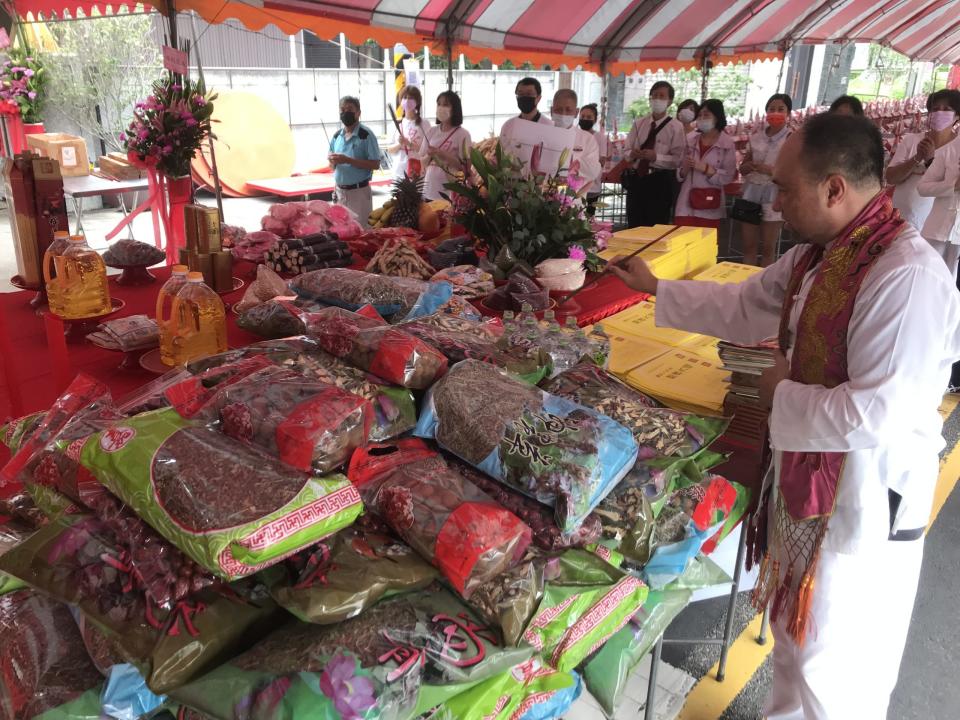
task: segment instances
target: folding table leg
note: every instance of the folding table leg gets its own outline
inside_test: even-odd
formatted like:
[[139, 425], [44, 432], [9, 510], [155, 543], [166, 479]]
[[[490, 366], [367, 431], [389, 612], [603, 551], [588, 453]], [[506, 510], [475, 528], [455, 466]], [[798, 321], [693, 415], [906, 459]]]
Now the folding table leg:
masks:
[[76, 235], [83, 235], [82, 214], [83, 216], [83, 197], [70, 196], [73, 202], [76, 221]]
[[760, 633], [757, 639], [757, 643], [760, 645], [765, 645], [767, 640], [767, 635], [769, 627], [769, 606], [764, 608], [761, 624]]
[[746, 534], [749, 518], [744, 518], [741, 524], [738, 549], [732, 587], [728, 604], [725, 628], [716, 680], [721, 683], [725, 677], [725, 668], [730, 645], [737, 597], [739, 591], [746, 544]]
[[651, 653], [651, 661], [646, 702], [644, 712], [644, 720], [653, 720], [654, 716], [654, 709], [656, 697], [658, 667], [660, 663], [663, 640], [662, 634], [658, 639]]

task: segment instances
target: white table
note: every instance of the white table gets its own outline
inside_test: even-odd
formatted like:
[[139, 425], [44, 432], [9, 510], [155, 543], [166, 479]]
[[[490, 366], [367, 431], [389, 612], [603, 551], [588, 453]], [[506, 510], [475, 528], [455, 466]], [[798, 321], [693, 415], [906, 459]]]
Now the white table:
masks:
[[[64, 194], [72, 200], [76, 217], [76, 234], [83, 234], [82, 218], [83, 212], [83, 199], [89, 197], [119, 196], [121, 210], [126, 218], [127, 210], [123, 195], [132, 191], [135, 195], [134, 202], [139, 201], [139, 192], [148, 190], [148, 182], [146, 178], [130, 180], [110, 180], [93, 175], [63, 178]], [[132, 239], [132, 228], [128, 225], [128, 236]]]

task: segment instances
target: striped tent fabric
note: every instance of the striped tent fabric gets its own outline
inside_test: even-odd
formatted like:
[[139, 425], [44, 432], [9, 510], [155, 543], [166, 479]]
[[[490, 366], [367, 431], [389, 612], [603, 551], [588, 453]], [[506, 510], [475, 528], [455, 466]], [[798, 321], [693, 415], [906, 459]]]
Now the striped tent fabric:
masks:
[[[174, 0], [177, 10], [194, 10], [211, 24], [232, 18], [257, 31], [270, 23], [291, 34], [303, 28], [330, 39], [342, 32], [355, 43], [371, 39], [390, 47], [396, 42], [432, 46], [439, 52], [463, 53], [473, 60], [512, 61], [598, 69], [603, 66], [612, 72], [700, 67], [705, 61], [732, 62], [778, 57], [796, 43], [874, 42], [887, 45], [913, 59], [960, 64], [960, 0], [200, 0]], [[107, 14], [118, 9], [89, 0], [13, 0], [19, 14], [40, 17], [95, 8]], [[167, 0], [146, 0], [164, 13]]]

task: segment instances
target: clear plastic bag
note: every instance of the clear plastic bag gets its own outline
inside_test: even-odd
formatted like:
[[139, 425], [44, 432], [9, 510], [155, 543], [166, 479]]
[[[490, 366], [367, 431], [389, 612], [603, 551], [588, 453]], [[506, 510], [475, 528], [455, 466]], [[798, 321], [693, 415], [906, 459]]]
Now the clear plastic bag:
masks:
[[498, 505], [449, 466], [438, 453], [419, 440], [411, 438], [389, 445], [373, 445], [355, 453], [350, 465], [349, 477], [359, 490], [369, 509], [381, 516], [400, 537], [441, 571], [457, 592], [466, 597], [477, 587], [513, 566], [523, 555], [531, 539], [531, 529], [512, 513]]
[[443, 282], [431, 283], [416, 279], [385, 276], [344, 268], [330, 268], [305, 273], [291, 281], [291, 288], [300, 296], [351, 310], [355, 310], [367, 304], [373, 305], [383, 317], [397, 321], [430, 314], [436, 311], [449, 300], [453, 293], [452, 285]]
[[[11, 720], [30, 720], [46, 712], [67, 706], [80, 700], [88, 691], [100, 688], [102, 678], [87, 656], [85, 646], [69, 609], [64, 605], [30, 590], [20, 590], [0, 596], [0, 677], [0, 717]], [[79, 706], [73, 709], [78, 718], [96, 718], [99, 714], [99, 703], [91, 714], [79, 712]]]
[[424, 591], [402, 595], [381, 602], [359, 616], [335, 625], [324, 626], [293, 623], [277, 630], [252, 649], [195, 682], [174, 692], [173, 698], [207, 715], [225, 720], [270, 720], [279, 717], [295, 720], [320, 717], [338, 720], [400, 720], [420, 715], [480, 683], [530, 659], [531, 647], [501, 647], [494, 634], [451, 594], [435, 586]]
[[616, 485], [636, 460], [637, 446], [629, 430], [597, 412], [518, 381], [492, 365], [473, 360], [465, 360], [454, 367], [430, 389], [414, 433], [420, 437], [435, 438], [441, 446], [494, 478], [555, 509], [556, 521], [562, 532], [569, 534], [577, 530], [593, 509]]
[[227, 580], [252, 574], [352, 523], [363, 509], [357, 490], [342, 475], [314, 476], [294, 471], [262, 452], [244, 445], [216, 431], [182, 419], [173, 409], [164, 409], [125, 419], [90, 437], [79, 451], [80, 461], [97, 479], [163, 536], [201, 566]]
[[316, 338], [322, 348], [331, 354], [346, 360], [356, 367], [374, 374], [393, 384], [412, 389], [425, 389], [434, 383], [447, 369], [447, 358], [433, 347], [402, 330], [340, 308], [330, 307], [314, 313], [306, 313], [301, 316], [309, 336]]
[[295, 372], [274, 366], [268, 366], [218, 390], [209, 402], [194, 417], [199, 420], [213, 423], [223, 433], [246, 444], [255, 445], [294, 468], [302, 471], [329, 472], [347, 462], [355, 449], [365, 444], [370, 432], [373, 410], [369, 401], [332, 385], [310, 380]]
[[640, 459], [669, 456], [674, 457], [689, 457], [709, 445], [726, 430], [730, 421], [720, 418], [707, 418], [662, 407], [653, 399], [627, 386], [592, 362], [583, 362], [547, 381], [543, 387], [546, 391], [594, 409], [608, 416], [631, 430], [638, 444]]

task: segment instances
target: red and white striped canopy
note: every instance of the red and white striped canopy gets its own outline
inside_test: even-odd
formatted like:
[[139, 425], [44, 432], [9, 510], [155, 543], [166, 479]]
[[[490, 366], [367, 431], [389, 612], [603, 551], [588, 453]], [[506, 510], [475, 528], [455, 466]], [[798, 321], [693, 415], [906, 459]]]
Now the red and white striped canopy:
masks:
[[[329, 39], [342, 32], [357, 43], [372, 39], [387, 47], [402, 41], [412, 47], [425, 44], [464, 53], [472, 59], [576, 65], [599, 68], [604, 62], [612, 72], [700, 66], [705, 58], [725, 62], [778, 56], [795, 43], [870, 42], [885, 44], [916, 60], [960, 63], [960, 0], [174, 0], [178, 10], [194, 10], [210, 23], [235, 18], [254, 31], [272, 23], [290, 34], [304, 28]], [[99, 7], [104, 13], [112, 10], [97, 0], [14, 0], [18, 13], [39, 15]], [[166, 0], [144, 0], [164, 13]]]

